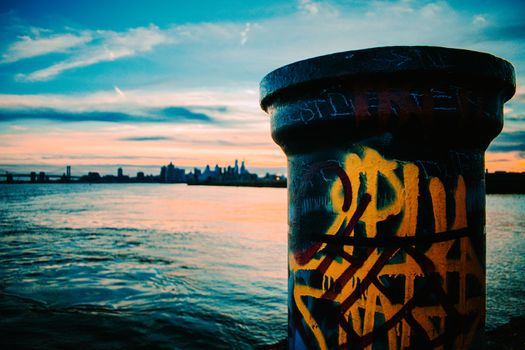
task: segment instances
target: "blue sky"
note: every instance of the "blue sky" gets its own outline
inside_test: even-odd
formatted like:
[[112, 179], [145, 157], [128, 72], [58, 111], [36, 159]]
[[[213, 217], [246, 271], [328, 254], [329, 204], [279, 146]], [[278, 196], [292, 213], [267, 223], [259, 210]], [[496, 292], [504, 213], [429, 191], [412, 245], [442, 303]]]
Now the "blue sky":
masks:
[[117, 163], [132, 170], [150, 169], [171, 161], [180, 166], [203, 166], [207, 163], [231, 164], [237, 158], [246, 160], [249, 167], [284, 171], [285, 157], [269, 137], [269, 118], [258, 108], [258, 83], [265, 74], [278, 67], [297, 60], [334, 52], [386, 45], [434, 45], [463, 48], [489, 52], [512, 62], [516, 70], [518, 89], [515, 98], [506, 105], [506, 122], [504, 131], [487, 152], [488, 169], [525, 170], [525, 84], [525, 3], [521, 1], [216, 1], [3, 1], [0, 8], [0, 169], [40, 168], [58, 169], [68, 164], [81, 171], [106, 168], [111, 172]]

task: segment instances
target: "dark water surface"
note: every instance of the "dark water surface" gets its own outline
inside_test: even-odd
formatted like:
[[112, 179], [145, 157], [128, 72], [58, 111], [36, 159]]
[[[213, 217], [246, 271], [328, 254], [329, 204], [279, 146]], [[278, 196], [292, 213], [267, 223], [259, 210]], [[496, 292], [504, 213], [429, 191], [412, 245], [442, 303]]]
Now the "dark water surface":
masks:
[[[287, 336], [286, 189], [218, 187], [188, 187], [183, 185], [133, 184], [73, 184], [69, 185], [0, 185], [0, 348], [87, 348], [252, 349], [279, 342]], [[487, 196], [487, 321], [489, 329], [505, 323], [511, 316], [525, 315], [525, 241], [525, 196], [491, 196]]]

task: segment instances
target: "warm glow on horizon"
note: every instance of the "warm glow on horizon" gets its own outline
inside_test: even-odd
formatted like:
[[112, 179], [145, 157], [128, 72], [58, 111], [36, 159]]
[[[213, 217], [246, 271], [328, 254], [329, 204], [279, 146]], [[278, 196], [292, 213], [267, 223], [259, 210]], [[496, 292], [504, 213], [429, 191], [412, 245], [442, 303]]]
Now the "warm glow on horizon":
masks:
[[500, 171], [515, 172], [525, 172], [525, 160], [520, 156], [518, 152], [510, 152], [506, 153], [502, 152], [495, 153], [491, 152], [487, 152], [485, 156], [485, 165], [486, 169], [490, 172]]

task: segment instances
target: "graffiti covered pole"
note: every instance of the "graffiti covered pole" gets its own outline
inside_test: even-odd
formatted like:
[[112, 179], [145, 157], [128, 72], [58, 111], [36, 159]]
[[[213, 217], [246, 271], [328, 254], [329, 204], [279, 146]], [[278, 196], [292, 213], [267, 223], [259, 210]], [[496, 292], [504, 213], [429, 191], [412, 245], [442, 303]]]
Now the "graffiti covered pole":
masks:
[[385, 47], [338, 53], [297, 62], [271, 72], [261, 81], [261, 106], [271, 117], [272, 137], [287, 155], [289, 176], [289, 349], [478, 349], [484, 347], [485, 292], [485, 206], [484, 151], [503, 127], [503, 105], [515, 92], [514, 70], [510, 63], [485, 53], [436, 47]]

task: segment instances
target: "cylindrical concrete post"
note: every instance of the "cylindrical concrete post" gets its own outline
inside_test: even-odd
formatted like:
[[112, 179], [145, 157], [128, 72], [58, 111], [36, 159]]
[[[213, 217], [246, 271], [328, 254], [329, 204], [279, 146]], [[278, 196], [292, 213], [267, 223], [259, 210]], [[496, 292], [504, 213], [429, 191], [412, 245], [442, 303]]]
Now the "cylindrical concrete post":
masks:
[[491, 140], [501, 131], [503, 124], [503, 105], [515, 92], [514, 68], [508, 62], [485, 53], [436, 47], [384, 47], [333, 54], [297, 62], [271, 72], [261, 81], [261, 107], [271, 115], [272, 137], [288, 156], [289, 184], [289, 349], [478, 349], [484, 347], [485, 292], [485, 206], [484, 153]]

